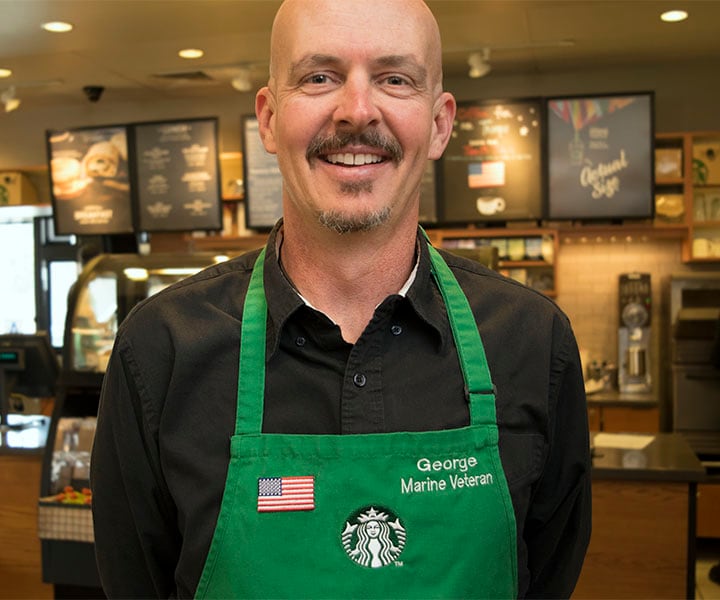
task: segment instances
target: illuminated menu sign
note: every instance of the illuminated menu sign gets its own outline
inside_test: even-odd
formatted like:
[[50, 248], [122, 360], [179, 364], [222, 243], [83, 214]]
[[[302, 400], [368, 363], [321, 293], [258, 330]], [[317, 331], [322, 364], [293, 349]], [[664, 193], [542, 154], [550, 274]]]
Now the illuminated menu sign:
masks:
[[476, 222], [539, 219], [542, 215], [542, 103], [538, 98], [503, 102], [459, 102], [450, 142], [439, 165], [440, 179], [440, 219], [445, 222]]
[[52, 131], [47, 132], [47, 143], [51, 184], [51, 194], [56, 233], [61, 234], [107, 234], [128, 233], [133, 231], [133, 218], [129, 170], [127, 126], [109, 126], [105, 127]]
[[549, 217], [556, 219], [601, 219], [648, 218], [653, 215], [653, 93], [582, 97], [555, 98], [547, 100], [548, 138], [548, 197]]
[[217, 230], [222, 228], [222, 204], [219, 173], [218, 124], [215, 118], [139, 124], [134, 127], [134, 144], [136, 165], [138, 230], [150, 232], [163, 231]]

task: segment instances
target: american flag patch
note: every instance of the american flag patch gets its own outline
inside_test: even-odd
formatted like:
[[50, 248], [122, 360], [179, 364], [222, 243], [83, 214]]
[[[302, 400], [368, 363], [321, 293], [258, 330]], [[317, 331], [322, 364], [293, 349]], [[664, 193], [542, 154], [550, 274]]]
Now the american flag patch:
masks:
[[468, 166], [468, 186], [471, 188], [478, 188], [500, 186], [505, 185], [505, 163], [502, 161], [482, 161], [484, 162], [470, 163]]
[[258, 501], [257, 508], [258, 512], [293, 511], [301, 511], [314, 510], [315, 506], [314, 499], [314, 476], [299, 476], [295, 477], [271, 477], [258, 479]]

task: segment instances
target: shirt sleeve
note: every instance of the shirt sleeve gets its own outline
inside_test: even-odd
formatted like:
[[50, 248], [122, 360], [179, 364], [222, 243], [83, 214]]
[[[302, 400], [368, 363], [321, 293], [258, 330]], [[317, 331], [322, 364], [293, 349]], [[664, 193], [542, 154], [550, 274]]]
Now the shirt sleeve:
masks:
[[525, 533], [528, 550], [530, 581], [526, 596], [530, 598], [569, 598], [579, 577], [591, 533], [591, 468], [586, 399], [579, 355], [574, 337], [568, 324], [554, 359], [550, 378], [549, 421], [549, 448], [543, 474], [534, 491], [526, 523]]
[[102, 587], [109, 598], [134, 598], [169, 597], [175, 594], [174, 573], [180, 547], [175, 520], [175, 509], [160, 474], [158, 449], [153, 428], [154, 419], [143, 408], [141, 397], [144, 388], [140, 371], [134, 361], [131, 349], [118, 337], [103, 383], [91, 464], [91, 486], [93, 490], [93, 513], [96, 556]]

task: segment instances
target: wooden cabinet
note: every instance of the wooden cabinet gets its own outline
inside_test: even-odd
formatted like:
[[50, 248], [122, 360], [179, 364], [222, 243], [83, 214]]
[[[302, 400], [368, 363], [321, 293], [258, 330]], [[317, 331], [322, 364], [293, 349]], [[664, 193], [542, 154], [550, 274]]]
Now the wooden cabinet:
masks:
[[592, 520], [592, 536], [580, 577], [572, 597], [576, 599], [643, 598], [652, 599], [666, 598], [671, 599], [693, 597], [687, 595], [689, 577], [693, 577], [692, 564], [688, 560], [688, 542], [689, 484], [681, 482], [614, 480], [594, 480], [592, 492], [593, 511]]
[[41, 553], [41, 545], [37, 529], [37, 511], [42, 463], [42, 454], [0, 454], [0, 488], [2, 492], [0, 499], [0, 598], [53, 598], [53, 587], [42, 582]]
[[641, 433], [654, 434], [660, 431], [659, 409], [657, 405], [651, 404], [647, 406], [638, 405], [630, 406], [604, 405], [590, 401], [588, 407], [588, 418], [590, 431], [614, 433]]
[[698, 484], [697, 493], [697, 537], [720, 538], [720, 482], [714, 483], [702, 483]]

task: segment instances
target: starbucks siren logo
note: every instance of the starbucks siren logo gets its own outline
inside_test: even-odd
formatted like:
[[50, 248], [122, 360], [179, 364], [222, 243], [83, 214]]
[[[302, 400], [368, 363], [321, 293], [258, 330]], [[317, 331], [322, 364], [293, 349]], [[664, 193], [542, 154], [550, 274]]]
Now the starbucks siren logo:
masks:
[[341, 537], [343, 546], [348, 556], [355, 562], [366, 567], [376, 568], [385, 566], [396, 561], [405, 546], [406, 534], [405, 529], [396, 515], [384, 507], [365, 507], [352, 514], [346, 522]]

